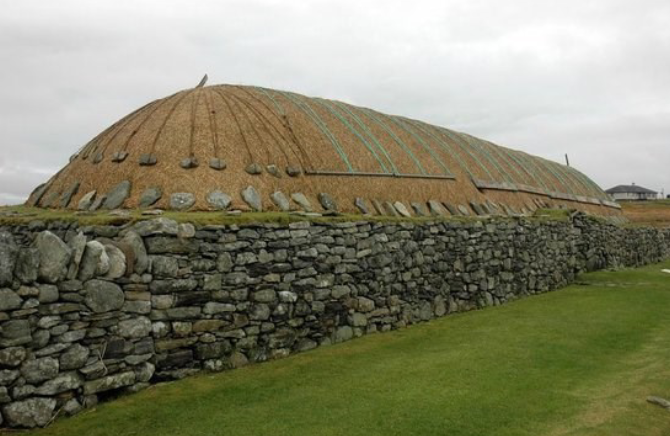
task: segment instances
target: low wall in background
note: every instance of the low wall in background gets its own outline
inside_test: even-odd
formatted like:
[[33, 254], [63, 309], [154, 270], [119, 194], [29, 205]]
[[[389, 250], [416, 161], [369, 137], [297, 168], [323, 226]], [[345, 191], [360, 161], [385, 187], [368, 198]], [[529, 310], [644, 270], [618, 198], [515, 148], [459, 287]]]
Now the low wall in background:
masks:
[[217, 371], [282, 357], [370, 333], [387, 331], [452, 313], [490, 306], [567, 285], [582, 271], [625, 266], [638, 266], [662, 260], [670, 255], [670, 233], [662, 230], [623, 228], [578, 214], [565, 221], [518, 218], [493, 218], [484, 220], [389, 223], [368, 222], [265, 224], [242, 226], [193, 226], [162, 218], [124, 226], [90, 226], [53, 222], [0, 228], [0, 425], [25, 428], [46, 425], [57, 414], [73, 414], [119, 392], [134, 392], [158, 381], [183, 377], [204, 369]]

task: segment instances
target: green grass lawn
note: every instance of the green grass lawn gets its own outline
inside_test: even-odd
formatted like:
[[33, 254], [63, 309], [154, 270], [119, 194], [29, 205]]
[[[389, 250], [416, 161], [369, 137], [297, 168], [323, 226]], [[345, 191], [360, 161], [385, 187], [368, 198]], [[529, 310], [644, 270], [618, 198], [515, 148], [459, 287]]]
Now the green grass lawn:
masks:
[[531, 297], [505, 306], [451, 316], [392, 333], [372, 335], [335, 346], [326, 347], [285, 359], [218, 374], [205, 374], [177, 382], [155, 386], [135, 395], [127, 396], [71, 418], [58, 420], [52, 427], [29, 434], [46, 435], [274, 435], [470, 435], [645, 435], [670, 435], [670, 412], [645, 402], [647, 395], [670, 397], [670, 275], [659, 271], [670, 266], [668, 262], [641, 269], [587, 274], [580, 278], [580, 284], [552, 293]]

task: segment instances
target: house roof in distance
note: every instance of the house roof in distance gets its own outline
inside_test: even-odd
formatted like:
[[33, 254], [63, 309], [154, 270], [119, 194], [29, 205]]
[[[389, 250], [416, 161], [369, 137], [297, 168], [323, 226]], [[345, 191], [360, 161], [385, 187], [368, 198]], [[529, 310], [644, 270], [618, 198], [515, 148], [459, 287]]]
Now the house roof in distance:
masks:
[[627, 193], [642, 194], [657, 194], [657, 192], [634, 184], [630, 185], [618, 185], [612, 188], [606, 190], [605, 192], [609, 194]]

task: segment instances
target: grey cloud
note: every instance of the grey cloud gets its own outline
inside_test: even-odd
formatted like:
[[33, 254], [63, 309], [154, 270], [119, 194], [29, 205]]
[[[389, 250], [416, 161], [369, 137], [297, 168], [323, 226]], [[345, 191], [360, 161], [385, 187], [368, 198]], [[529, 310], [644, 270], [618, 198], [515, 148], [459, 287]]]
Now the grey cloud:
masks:
[[19, 203], [33, 188], [66, 164], [69, 156], [101, 130], [145, 102], [194, 85], [206, 71], [212, 83], [244, 83], [272, 87], [341, 100], [458, 129], [515, 148], [561, 161], [567, 152], [573, 164], [605, 187], [633, 181], [655, 189], [670, 188], [670, 146], [670, 81], [670, 3], [664, 0], [515, 1], [471, 0], [360, 1], [344, 0], [281, 1], [277, 0], [179, 1], [98, 1], [68, 0], [56, 2], [24, 0], [4, 3], [0, 23], [0, 129], [4, 135], [0, 148], [0, 203]]

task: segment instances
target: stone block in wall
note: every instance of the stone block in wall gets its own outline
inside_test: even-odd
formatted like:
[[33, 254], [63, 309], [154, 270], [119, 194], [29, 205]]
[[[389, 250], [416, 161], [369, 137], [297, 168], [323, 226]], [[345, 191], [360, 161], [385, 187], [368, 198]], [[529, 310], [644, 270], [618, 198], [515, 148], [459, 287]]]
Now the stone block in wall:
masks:
[[125, 300], [125, 295], [119, 286], [112, 282], [104, 280], [95, 279], [87, 281], [84, 285], [85, 299], [86, 304], [93, 312], [100, 313], [121, 309]]
[[127, 371], [120, 373], [107, 376], [98, 379], [85, 382], [83, 391], [85, 395], [95, 394], [132, 385], [136, 379], [135, 371]]

